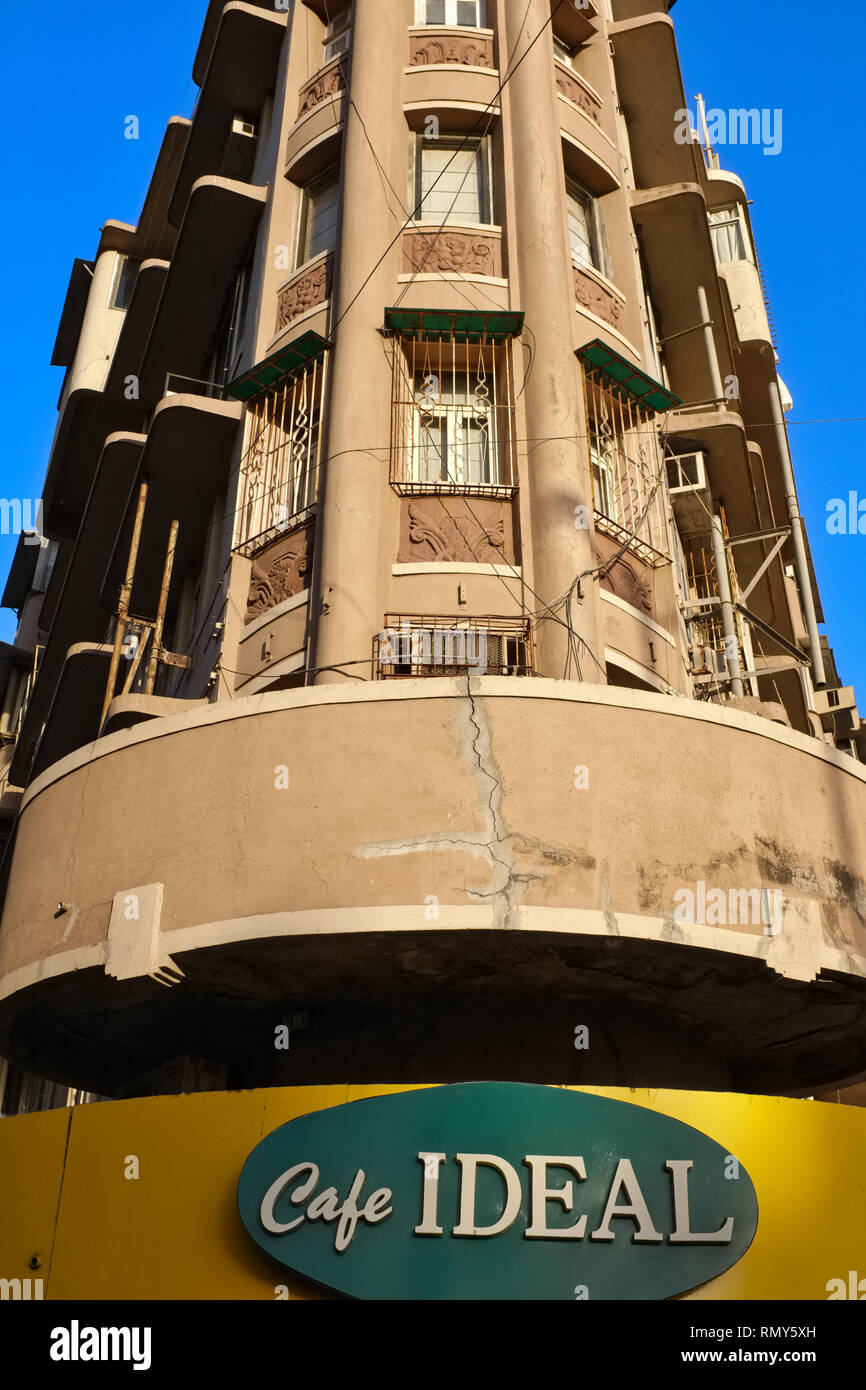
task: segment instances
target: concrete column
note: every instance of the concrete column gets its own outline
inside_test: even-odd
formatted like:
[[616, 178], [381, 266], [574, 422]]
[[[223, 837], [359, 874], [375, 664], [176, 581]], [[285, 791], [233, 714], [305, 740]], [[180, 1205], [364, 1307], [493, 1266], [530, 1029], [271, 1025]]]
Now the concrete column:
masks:
[[[324, 445], [327, 462], [317, 532], [317, 600], [312, 618], [316, 626], [313, 666], [317, 668], [370, 660], [374, 636], [382, 627], [385, 584], [392, 558], [385, 523], [387, 517], [391, 374], [380, 331], [386, 306], [393, 301], [401, 252], [399, 242], [376, 270], [372, 269], [401, 225], [387, 206], [382, 176], [375, 163], [371, 145], [400, 193], [406, 181], [406, 130], [402, 118], [402, 79], [408, 51], [406, 6], [373, 0], [355, 0], [350, 79], [354, 106], [346, 105], [341, 219], [335, 269], [334, 320], [338, 324], [332, 356], [329, 419]], [[345, 673], [324, 670], [315, 681], [326, 683], [370, 676], [369, 666], [349, 665]]]
[[[513, 52], [512, 75], [503, 92], [504, 117], [510, 121], [514, 153], [514, 200], [511, 208], [519, 251], [521, 301], [535, 354], [524, 394], [528, 442], [520, 448], [524, 485], [530, 498], [533, 584], [544, 604], [559, 600], [579, 574], [596, 566], [593, 529], [575, 529], [575, 508], [584, 506], [592, 517], [591, 471], [579, 363], [574, 355], [575, 291], [566, 230], [563, 163], [554, 78], [549, 0], [505, 4], [509, 52]], [[602, 664], [598, 583], [590, 580], [583, 585], [584, 599], [571, 605], [574, 627]], [[537, 667], [541, 675], [562, 679], [567, 657], [567, 632], [562, 626], [548, 621], [538, 630]], [[603, 683], [604, 673], [584, 649], [579, 655], [583, 680]], [[539, 39], [526, 54], [532, 41], [543, 29]]]

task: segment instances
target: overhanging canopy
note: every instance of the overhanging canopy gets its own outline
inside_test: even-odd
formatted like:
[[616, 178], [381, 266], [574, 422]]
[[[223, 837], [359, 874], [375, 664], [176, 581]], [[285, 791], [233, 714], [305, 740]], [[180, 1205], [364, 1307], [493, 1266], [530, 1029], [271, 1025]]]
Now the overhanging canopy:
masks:
[[616, 353], [597, 338], [576, 351], [587, 371], [600, 379], [602, 384], [648, 409], [658, 413], [670, 410], [682, 404], [681, 400], [640, 369]]
[[316, 333], [311, 331], [280, 349], [247, 372], [238, 377], [225, 388], [227, 394], [243, 401], [247, 401], [268, 390], [273, 390], [289, 378], [296, 377], [315, 361], [320, 359], [331, 344]]
[[482, 311], [400, 308], [385, 309], [385, 325], [390, 331], [434, 340], [455, 335], [472, 342], [501, 342], [506, 338], [519, 335], [523, 330], [524, 316], [522, 312], [495, 311], [488, 312]]

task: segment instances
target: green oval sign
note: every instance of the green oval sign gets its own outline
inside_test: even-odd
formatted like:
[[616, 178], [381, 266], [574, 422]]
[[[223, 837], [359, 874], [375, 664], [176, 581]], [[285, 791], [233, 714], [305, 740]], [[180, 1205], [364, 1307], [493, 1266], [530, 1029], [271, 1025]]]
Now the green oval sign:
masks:
[[757, 1231], [758, 1209], [753, 1183], [736, 1158], [708, 1136], [677, 1120], [632, 1104], [552, 1087], [493, 1082], [450, 1085], [358, 1101], [297, 1118], [268, 1135], [248, 1156], [239, 1180], [238, 1203], [244, 1226], [259, 1246], [283, 1265], [329, 1288], [357, 1298], [444, 1300], [664, 1299], [691, 1289], [721, 1274], [743, 1256]]

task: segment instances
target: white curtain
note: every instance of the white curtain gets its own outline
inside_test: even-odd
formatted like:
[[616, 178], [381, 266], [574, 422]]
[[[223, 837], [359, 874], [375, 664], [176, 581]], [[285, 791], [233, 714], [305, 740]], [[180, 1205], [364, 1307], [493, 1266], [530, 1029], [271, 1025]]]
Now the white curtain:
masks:
[[738, 211], [734, 206], [709, 212], [710, 227], [716, 259], [721, 264], [748, 259]]

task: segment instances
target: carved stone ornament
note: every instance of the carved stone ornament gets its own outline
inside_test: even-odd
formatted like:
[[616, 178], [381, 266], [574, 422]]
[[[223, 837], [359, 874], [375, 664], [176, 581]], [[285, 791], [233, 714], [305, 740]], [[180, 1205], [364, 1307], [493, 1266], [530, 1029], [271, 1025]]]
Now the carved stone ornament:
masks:
[[619, 328], [622, 322], [623, 306], [620, 300], [578, 267], [574, 266], [575, 297], [579, 304], [613, 326]]
[[345, 86], [343, 75], [342, 66], [338, 64], [306, 84], [301, 90], [298, 117], [299, 119], [328, 97], [338, 94], [344, 90]]
[[419, 273], [452, 272], [462, 274], [478, 274], [493, 277], [501, 275], [500, 257], [501, 247], [497, 238], [479, 236], [472, 233], [453, 232], [436, 235], [414, 231], [403, 238], [404, 270]]
[[557, 87], [560, 93], [578, 107], [591, 119], [597, 124], [600, 124], [601, 105], [598, 101], [579, 81], [575, 76], [565, 70], [561, 65], [557, 64], [555, 78]]
[[[653, 586], [648, 569], [631, 553], [627, 553], [599, 576], [601, 586], [635, 608], [649, 615], [653, 614]], [[596, 549], [598, 564], [603, 565], [620, 547], [596, 532]]]
[[510, 505], [473, 499], [470, 510], [458, 497], [449, 497], [445, 506], [437, 499], [413, 499], [407, 503], [401, 530], [401, 543], [398, 558], [399, 562], [456, 562], [501, 564], [512, 558]]
[[326, 259], [287, 284], [279, 292], [275, 333], [279, 333], [290, 323], [308, 310], [325, 301], [330, 293], [332, 269], [332, 257]]
[[253, 559], [250, 587], [245, 620], [247, 624], [263, 613], [301, 592], [307, 587], [307, 576], [312, 566], [312, 527], [306, 526], [287, 537], [273, 543]]
[[410, 65], [417, 66], [435, 64], [459, 64], [477, 67], [494, 68], [492, 38], [482, 36], [462, 37], [451, 34], [440, 33], [433, 35], [411, 35], [410, 40]]

